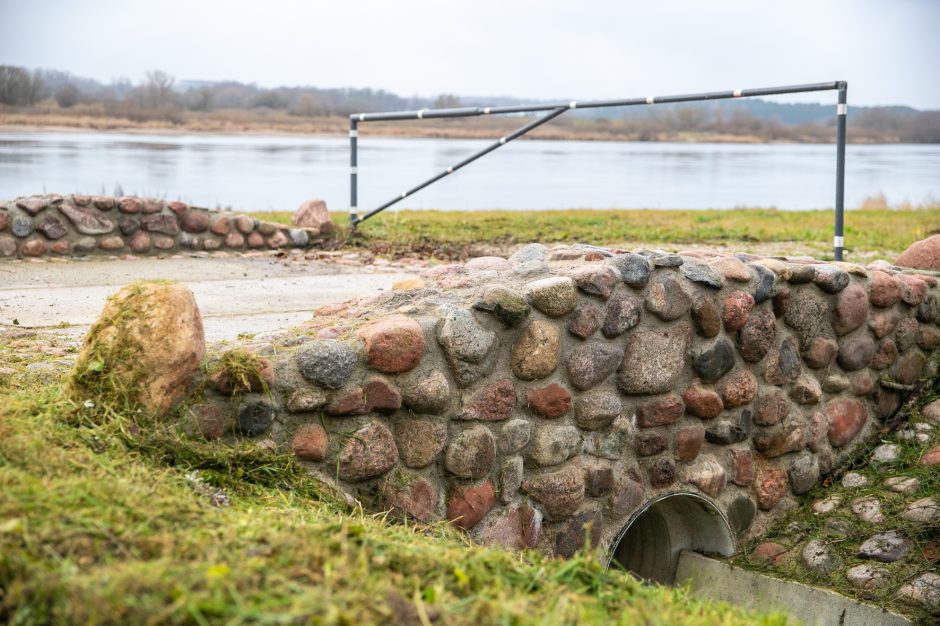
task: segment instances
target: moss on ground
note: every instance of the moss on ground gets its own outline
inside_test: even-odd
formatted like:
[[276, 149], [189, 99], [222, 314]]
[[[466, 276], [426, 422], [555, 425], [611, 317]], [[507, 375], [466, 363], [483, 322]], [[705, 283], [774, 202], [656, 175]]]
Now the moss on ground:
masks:
[[[736, 564], [777, 577], [830, 588], [844, 595], [875, 604], [912, 617], [921, 624], [936, 624], [936, 618], [896, 598], [897, 590], [912, 578], [926, 571], [940, 572], [940, 520], [929, 522], [908, 522], [900, 516], [910, 502], [940, 493], [940, 469], [918, 464], [924, 451], [940, 441], [940, 430], [935, 423], [927, 442], [910, 441], [885, 431], [857, 452], [849, 462], [840, 468], [840, 473], [827, 479], [806, 494], [798, 497], [799, 509], [781, 520], [767, 533], [744, 548], [743, 553], [732, 561]], [[860, 545], [875, 533], [897, 530], [912, 540], [912, 546], [905, 557], [893, 563], [880, 563], [859, 558], [857, 554]], [[830, 575], [821, 575], [808, 570], [801, 561], [801, 551], [809, 539], [822, 539], [843, 564]], [[844, 575], [849, 568], [866, 563], [884, 568], [888, 573], [888, 581], [882, 589], [868, 590], [856, 588]], [[851, 500], [871, 495], [880, 501], [885, 520], [877, 523], [863, 523], [850, 509]], [[940, 377], [937, 377], [909, 411], [901, 426], [928, 422], [920, 412], [921, 408], [940, 397]], [[875, 466], [869, 461], [873, 449], [884, 443], [896, 444], [902, 449], [899, 462], [886, 466]], [[751, 556], [753, 549], [765, 542], [777, 542], [789, 550], [775, 563], [757, 563]], [[906, 495], [894, 492], [883, 485], [886, 478], [895, 477], [915, 477], [920, 482], [915, 492]], [[867, 486], [853, 488], [844, 487], [838, 479], [850, 470], [868, 478]], [[816, 501], [836, 496], [842, 500], [833, 513], [817, 514], [812, 507]]]
[[567, 561], [474, 546], [450, 526], [392, 523], [382, 515], [368, 515], [337, 502], [289, 456], [274, 454], [249, 442], [235, 447], [190, 438], [175, 425], [153, 423], [140, 414], [76, 402], [66, 392], [66, 372], [38, 374], [28, 366], [56, 358], [29, 347], [30, 337], [22, 334], [16, 347], [0, 335], [0, 367], [15, 368], [14, 384], [0, 386], [0, 622], [15, 624], [358, 624], [557, 624], [598, 623], [685, 625], [785, 624], [781, 616], [760, 616], [723, 605], [690, 598], [686, 591], [643, 586], [623, 572], [604, 570], [600, 556], [588, 550]]
[[[737, 209], [733, 210], [570, 210], [548, 211], [401, 211], [384, 213], [363, 223], [355, 237], [345, 237], [343, 247], [367, 248], [381, 255], [417, 254], [452, 260], [478, 255], [488, 248], [509, 246], [536, 241], [548, 244], [559, 242], [631, 247], [661, 246], [676, 249], [700, 246], [727, 246], [735, 252], [750, 251], [765, 254], [808, 254], [822, 258], [831, 258], [833, 215], [832, 210], [788, 211], [765, 209]], [[868, 209], [848, 211], [845, 222], [846, 259], [863, 260], [878, 256], [893, 258], [915, 241], [940, 231], [940, 205], [919, 210]], [[289, 223], [292, 212], [259, 212], [252, 215], [264, 220]], [[337, 211], [332, 215], [339, 232], [347, 232], [348, 215]]]

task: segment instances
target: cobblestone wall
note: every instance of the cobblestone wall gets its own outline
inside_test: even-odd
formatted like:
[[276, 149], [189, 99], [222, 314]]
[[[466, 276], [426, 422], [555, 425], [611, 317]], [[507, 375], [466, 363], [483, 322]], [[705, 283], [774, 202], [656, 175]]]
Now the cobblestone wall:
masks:
[[99, 254], [167, 254], [182, 250], [200, 251], [266, 249], [310, 246], [330, 233], [308, 228], [288, 228], [279, 224], [263, 222], [249, 216], [226, 213], [190, 206], [184, 202], [132, 197], [82, 196], [47, 195], [22, 198], [0, 204], [0, 258], [13, 258]]
[[254, 438], [267, 446], [292, 452], [310, 470], [372, 508], [423, 521], [451, 519], [478, 541], [570, 555], [584, 544], [586, 524], [595, 544], [608, 545], [636, 509], [656, 495], [677, 491], [704, 494], [725, 514], [739, 537], [755, 536], [874, 433], [921, 377], [937, 373], [936, 349], [940, 343], [940, 292], [936, 273], [912, 271], [880, 263], [871, 266], [724, 255], [698, 251], [676, 254], [612, 251], [580, 246], [550, 249], [534, 243], [507, 259], [488, 257], [433, 269], [387, 293], [353, 303], [322, 308], [305, 327], [255, 338], [242, 347], [263, 357], [261, 370], [240, 393], [226, 369], [216, 369], [191, 409], [192, 425], [209, 438]]

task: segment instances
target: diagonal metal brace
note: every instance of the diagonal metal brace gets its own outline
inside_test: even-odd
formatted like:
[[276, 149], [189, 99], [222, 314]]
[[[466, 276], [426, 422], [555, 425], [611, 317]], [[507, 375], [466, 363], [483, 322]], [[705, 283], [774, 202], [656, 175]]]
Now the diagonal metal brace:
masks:
[[357, 216], [350, 224], [354, 230], [357, 224], [401, 201], [431, 184], [453, 173], [467, 165], [559, 116], [570, 108], [567, 106], [556, 108], [544, 116], [502, 137], [485, 148], [443, 171], [406, 191], [376, 208], [361, 216]]

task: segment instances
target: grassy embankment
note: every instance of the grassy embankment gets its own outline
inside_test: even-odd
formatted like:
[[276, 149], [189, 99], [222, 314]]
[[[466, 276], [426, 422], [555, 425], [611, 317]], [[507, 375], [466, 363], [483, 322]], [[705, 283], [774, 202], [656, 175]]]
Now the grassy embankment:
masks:
[[[934, 467], [919, 465], [925, 451], [940, 441], [940, 436], [935, 427], [926, 442], [913, 441], [886, 431], [857, 451], [841, 470], [858, 472], [868, 480], [863, 487], [845, 487], [837, 480], [825, 481], [799, 497], [799, 507], [786, 517], [778, 521], [765, 535], [746, 546], [734, 560], [738, 564], [777, 577], [832, 589], [842, 594], [908, 615], [918, 624], [936, 624], [936, 617], [899, 599], [896, 593], [901, 586], [925, 571], [937, 571], [940, 566], [940, 520], [910, 522], [902, 517], [911, 502], [940, 493], [940, 472]], [[857, 557], [859, 546], [876, 532], [900, 532], [913, 543], [906, 557], [889, 564], [876, 563]], [[822, 539], [841, 564], [830, 573], [808, 571], [801, 559], [802, 549], [810, 539]], [[862, 564], [876, 565], [884, 575], [883, 586], [869, 589], [856, 588], [844, 574], [850, 567]], [[940, 397], [940, 376], [923, 392], [904, 417], [904, 424], [933, 424], [920, 412], [923, 407]], [[860, 523], [849, 504], [858, 497], [875, 497], [880, 503], [885, 518], [869, 524]], [[751, 559], [752, 549], [766, 541], [778, 542], [787, 550], [774, 563], [759, 563]], [[869, 461], [875, 447], [885, 443], [897, 445], [901, 451], [900, 461], [881, 467]], [[885, 487], [884, 482], [889, 476], [917, 480], [917, 486], [912, 493], [902, 494]], [[813, 510], [813, 504], [827, 498], [838, 500], [834, 512], [823, 515]]]
[[61, 369], [27, 369], [31, 363], [55, 368], [55, 358], [39, 355], [57, 352], [57, 346], [25, 332], [0, 336], [0, 406], [0, 623], [26, 624], [422, 624], [530, 624], [783, 625], [784, 618], [755, 616], [729, 606], [698, 601], [682, 590], [645, 587], [623, 572], [604, 570], [598, 555], [588, 550], [567, 561], [474, 546], [448, 526], [404, 524], [349, 508], [330, 497], [288, 455], [272, 453], [250, 443], [234, 448], [194, 439], [175, 426], [156, 424], [131, 408], [75, 403], [62, 391], [67, 374]]
[[[736, 210], [575, 210], [531, 212], [513, 211], [469, 211], [459, 212], [413, 211], [387, 212], [362, 223], [356, 238], [347, 237], [343, 245], [368, 248], [380, 254], [430, 254], [442, 259], [460, 259], [485, 253], [502, 252], [515, 245], [536, 241], [548, 244], [577, 242], [629, 248], [656, 247], [678, 250], [704, 246], [772, 255], [806, 254], [821, 258], [832, 258], [833, 215], [832, 211], [786, 211], [759, 209]], [[849, 211], [845, 221], [846, 259], [862, 262], [876, 258], [892, 259], [913, 242], [940, 231], [940, 205], [907, 210], [867, 209]], [[259, 219], [290, 223], [291, 212], [254, 212]], [[336, 212], [333, 217], [342, 232], [348, 225], [348, 214]]]

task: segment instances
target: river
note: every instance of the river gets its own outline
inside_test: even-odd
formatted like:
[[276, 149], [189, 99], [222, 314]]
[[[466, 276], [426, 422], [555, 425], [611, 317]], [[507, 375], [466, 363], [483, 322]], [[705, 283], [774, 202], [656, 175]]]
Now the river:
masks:
[[[834, 205], [835, 153], [834, 145], [665, 143], [517, 140], [398, 204], [402, 208], [431, 208], [443, 210], [597, 208], [689, 208], [776, 207], [780, 209], [830, 208]], [[164, 134], [0, 131], [0, 199], [43, 192], [99, 194], [119, 193], [180, 199], [197, 205], [245, 210], [294, 210], [305, 198], [324, 198], [332, 210], [348, 208], [348, 140], [338, 137], [237, 134]], [[360, 211], [368, 210], [486, 145], [487, 141], [372, 137], [362, 131], [359, 143]], [[940, 199], [940, 145], [849, 145], [847, 151], [846, 206], [853, 209], [867, 196], [884, 193], [891, 202]]]

